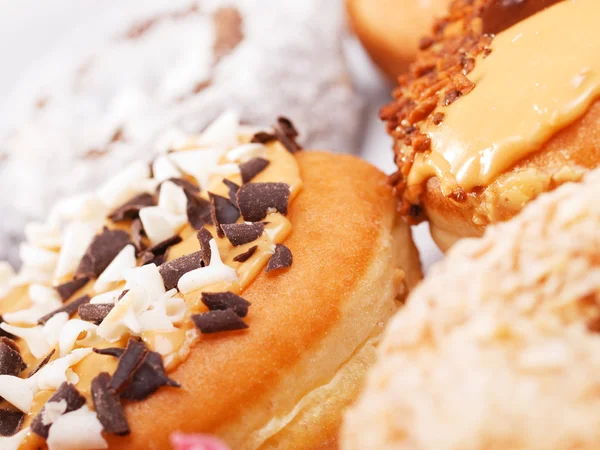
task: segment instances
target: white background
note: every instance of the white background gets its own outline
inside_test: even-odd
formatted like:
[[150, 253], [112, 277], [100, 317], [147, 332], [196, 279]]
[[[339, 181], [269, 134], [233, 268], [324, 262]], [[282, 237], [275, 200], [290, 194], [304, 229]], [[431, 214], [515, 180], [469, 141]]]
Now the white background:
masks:
[[[76, 24], [92, 20], [95, 12], [118, 6], [119, 0], [0, 0], [0, 109], [2, 109], [2, 99], [7, 97], [24, 73], [49, 51], [66, 38]], [[348, 41], [345, 46], [357, 86], [365, 95], [369, 103], [366, 113], [364, 141], [362, 156], [389, 174], [394, 170], [390, 140], [385, 134], [383, 124], [378, 121], [377, 112], [380, 106], [388, 101], [390, 89], [370, 62], [358, 44], [353, 41]], [[415, 228], [413, 233], [420, 251], [424, 267], [428, 268], [432, 263], [440, 258], [440, 254], [429, 236], [427, 226], [423, 224]]]

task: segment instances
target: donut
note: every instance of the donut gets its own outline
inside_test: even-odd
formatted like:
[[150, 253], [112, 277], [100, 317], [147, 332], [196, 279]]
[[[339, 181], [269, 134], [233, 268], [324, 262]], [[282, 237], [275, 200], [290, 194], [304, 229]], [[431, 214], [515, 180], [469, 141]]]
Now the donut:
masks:
[[355, 397], [384, 325], [421, 276], [419, 259], [408, 225], [396, 215], [395, 198], [384, 173], [354, 156], [302, 150], [294, 124], [281, 116], [269, 130], [251, 130], [235, 123], [227, 112], [201, 134], [179, 138], [149, 164], [142, 160], [125, 167], [90, 193], [62, 201], [53, 208], [46, 223], [31, 228], [20, 272], [6, 276], [0, 303], [0, 398], [1, 449], [166, 449], [173, 432], [212, 434], [234, 449], [299, 449], [334, 448], [343, 410]]
[[169, 133], [198, 133], [225, 110], [237, 110], [243, 123], [262, 126], [281, 113], [291, 116], [303, 131], [302, 143], [309, 148], [326, 148], [332, 151], [355, 153], [359, 150], [363, 100], [352, 84], [342, 51], [341, 35], [346, 31], [342, 4], [309, 0], [293, 4], [276, 0], [171, 0], [150, 0], [142, 2], [119, 2], [99, 8], [92, 21], [76, 26], [43, 60], [35, 62], [15, 87], [13, 95], [3, 100], [0, 110], [0, 188], [15, 193], [0, 199], [3, 222], [0, 232], [0, 257], [18, 265], [18, 243], [23, 240], [25, 223], [44, 220], [53, 204], [63, 198], [92, 188], [125, 164], [143, 158], [162, 144], [158, 138]]
[[398, 75], [405, 73], [415, 58], [421, 39], [433, 23], [434, 19], [446, 13], [450, 0], [346, 0], [346, 8], [352, 28], [374, 62], [384, 73], [391, 80], [395, 81]]
[[[488, 224], [506, 220], [516, 215], [529, 200], [564, 183], [580, 180], [583, 174], [597, 166], [598, 158], [600, 107], [597, 101], [600, 85], [594, 66], [600, 54], [600, 48], [595, 45], [598, 29], [591, 19], [600, 5], [590, 0], [504, 2], [487, 0], [459, 1], [452, 3], [449, 15], [436, 23], [432, 37], [394, 93], [394, 102], [382, 108], [381, 115], [394, 139], [395, 159], [399, 169], [391, 178], [400, 199], [400, 212], [413, 223], [428, 218], [435, 241], [445, 251], [460, 238], [481, 235]], [[573, 52], [572, 47], [583, 43], [586, 51]]]
[[600, 393], [597, 374], [600, 369], [600, 310], [598, 306], [600, 246], [600, 208], [596, 199], [600, 188], [600, 170], [588, 172], [582, 183], [567, 184], [534, 200], [515, 219], [488, 227], [483, 237], [462, 240], [449, 251], [445, 260], [435, 266], [423, 283], [412, 292], [405, 307], [392, 320], [384, 333], [377, 362], [367, 376], [366, 386], [359, 400], [346, 415], [341, 438], [343, 449], [480, 450], [519, 449], [556, 450], [570, 448], [585, 450], [597, 449], [600, 438]]

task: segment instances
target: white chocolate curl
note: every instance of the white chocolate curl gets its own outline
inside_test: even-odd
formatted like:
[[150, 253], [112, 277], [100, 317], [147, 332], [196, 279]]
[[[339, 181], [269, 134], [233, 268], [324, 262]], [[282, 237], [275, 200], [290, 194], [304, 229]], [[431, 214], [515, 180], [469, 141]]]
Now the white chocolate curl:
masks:
[[50, 428], [47, 443], [49, 450], [92, 450], [108, 448], [108, 444], [104, 439], [102, 435], [103, 428], [97, 417], [95, 412], [91, 411], [86, 404], [82, 408], [62, 415], [56, 419]]
[[236, 271], [222, 262], [216, 241], [212, 238], [210, 242], [211, 256], [211, 261], [209, 266], [192, 270], [181, 277], [178, 283], [178, 288], [184, 295], [209, 285], [221, 282], [230, 281], [236, 282], [238, 278]]

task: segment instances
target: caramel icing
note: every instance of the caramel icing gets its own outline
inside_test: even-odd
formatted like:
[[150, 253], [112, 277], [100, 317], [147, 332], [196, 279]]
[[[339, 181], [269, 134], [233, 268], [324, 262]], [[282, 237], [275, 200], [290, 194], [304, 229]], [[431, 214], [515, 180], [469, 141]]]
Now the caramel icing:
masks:
[[[459, 188], [470, 193], [476, 188], [489, 186], [516, 163], [542, 146], [550, 137], [582, 116], [600, 94], [600, 43], [597, 19], [600, 13], [600, 3], [596, 0], [572, 0], [559, 3], [507, 29], [494, 38], [491, 55], [478, 58], [469, 79], [477, 85], [473, 91], [457, 100], [449, 107], [438, 107], [436, 111], [443, 112], [445, 117], [440, 126], [429, 123], [422, 129], [431, 138], [431, 153], [417, 154], [408, 179], [408, 195], [414, 197], [419, 194], [424, 181], [436, 175], [441, 181], [443, 194], [448, 195]], [[535, 177], [522, 176], [519, 180], [503, 183], [512, 187], [515, 194], [512, 201], [520, 204], [522, 195], [539, 189], [540, 180]], [[495, 188], [502, 192], [502, 184], [498, 183]]]
[[[238, 280], [232, 283], [218, 283], [184, 295], [176, 295], [185, 298], [188, 310], [181, 326], [171, 331], [150, 331], [142, 333], [141, 337], [150, 349], [161, 354], [167, 371], [171, 371], [187, 357], [191, 348], [200, 338], [190, 319], [191, 314], [208, 310], [201, 302], [201, 292], [229, 291], [240, 294], [252, 282], [267, 263], [273, 252], [275, 245], [284, 241], [292, 230], [291, 222], [280, 213], [269, 213], [265, 220], [265, 232], [255, 241], [235, 247], [225, 238], [219, 238], [212, 224], [205, 225], [217, 242], [222, 261], [229, 266], [236, 269]], [[290, 204], [301, 189], [302, 183], [296, 159], [277, 141], [266, 145], [266, 158], [271, 163], [251, 181], [254, 182], [283, 182], [290, 186]], [[80, 378], [76, 388], [88, 399], [88, 404], [92, 405], [90, 388], [92, 379], [102, 372], [113, 373], [116, 368], [116, 359], [93, 353], [71, 368]], [[183, 238], [182, 242], [170, 248], [168, 255], [168, 261], [195, 252], [200, 248], [196, 233], [188, 223], [179, 234]], [[0, 300], [0, 314], [28, 308], [31, 304], [26, 287], [17, 287]], [[25, 419], [24, 427], [28, 426], [53, 392], [45, 390], [37, 393], [31, 410]], [[211, 182], [207, 190], [201, 192], [201, 196], [208, 199], [208, 191], [228, 198], [228, 189], [222, 182], [224, 175], [211, 176]], [[33, 450], [45, 445], [43, 440], [30, 431], [19, 448], [23, 450]], [[38, 361], [31, 354], [23, 341], [19, 340], [22, 355], [29, 368], [35, 367]], [[236, 262], [232, 259], [255, 245], [258, 247], [252, 256], [245, 262]], [[71, 298], [88, 293], [92, 297], [97, 294], [94, 290], [94, 279]], [[126, 338], [116, 343], [102, 341], [94, 347], [126, 347]], [[224, 177], [240, 185], [242, 184], [241, 175], [237, 173]], [[240, 137], [240, 143], [248, 142], [249, 136]], [[123, 226], [106, 222], [113, 228], [123, 228]], [[65, 281], [67, 277], [55, 281], [55, 285]], [[241, 217], [238, 222], [244, 222]], [[123, 289], [124, 282], [119, 287]]]

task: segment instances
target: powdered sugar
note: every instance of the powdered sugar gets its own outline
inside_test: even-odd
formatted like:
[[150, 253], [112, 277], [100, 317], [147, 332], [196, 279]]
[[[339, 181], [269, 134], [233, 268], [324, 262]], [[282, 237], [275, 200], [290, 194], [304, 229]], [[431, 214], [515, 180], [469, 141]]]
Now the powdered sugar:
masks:
[[[156, 136], [174, 126], [189, 132], [198, 131], [227, 108], [238, 109], [243, 121], [255, 124], [268, 124], [279, 114], [286, 114], [295, 121], [306, 145], [348, 151], [355, 150], [360, 106], [347, 76], [339, 41], [343, 22], [338, 2], [258, 0], [209, 0], [200, 2], [197, 10], [183, 14], [193, 4], [189, 0], [161, 1], [153, 0], [143, 3], [128, 1], [91, 24], [83, 24], [65, 46], [58, 49], [24, 78], [13, 98], [3, 102], [4, 113], [0, 119], [0, 153], [6, 156], [0, 167], [0, 188], [12, 194], [0, 198], [4, 226], [0, 234], [0, 260], [10, 254], [15, 263], [16, 245], [26, 221], [43, 218], [53, 203], [64, 195], [88, 189], [99, 184], [110, 174], [134, 159], [151, 159]], [[214, 57], [215, 31], [213, 13], [221, 6], [235, 4], [241, 12], [244, 38], [231, 54], [219, 59]], [[147, 24], [137, 28], [137, 38], [126, 39], [134, 22]], [[180, 12], [157, 21], [147, 21], [158, 13], [169, 13]]]

